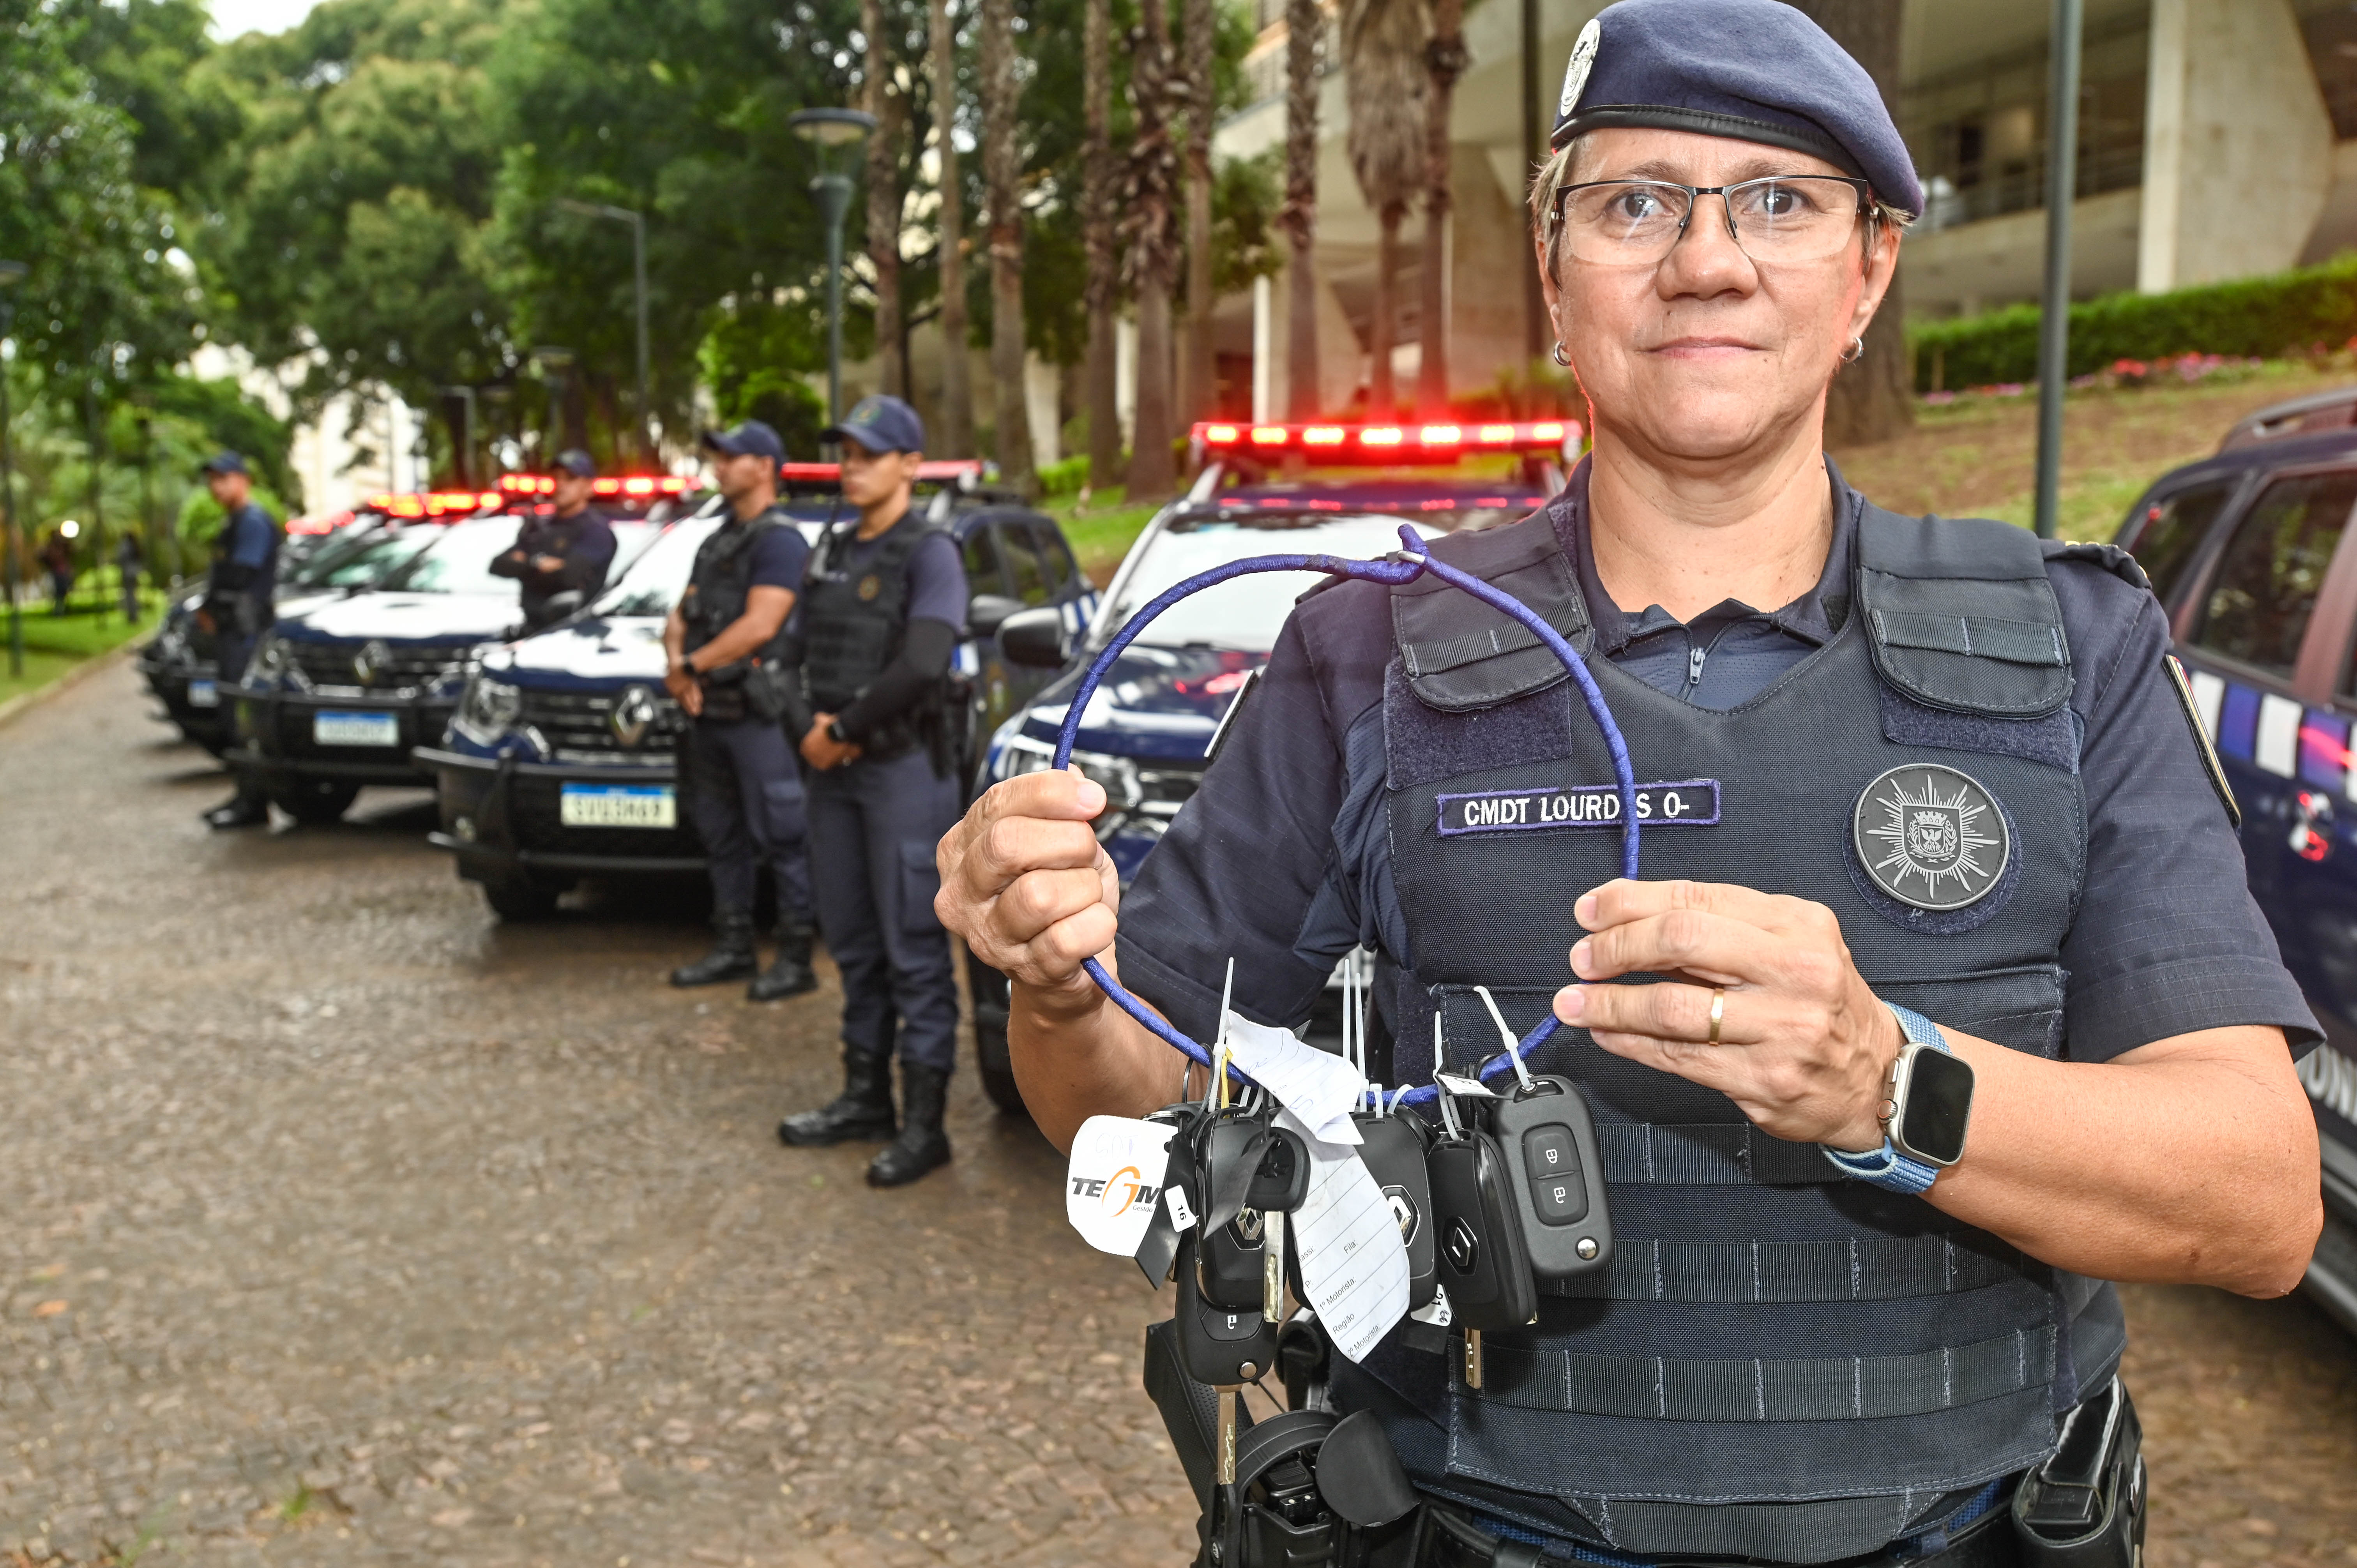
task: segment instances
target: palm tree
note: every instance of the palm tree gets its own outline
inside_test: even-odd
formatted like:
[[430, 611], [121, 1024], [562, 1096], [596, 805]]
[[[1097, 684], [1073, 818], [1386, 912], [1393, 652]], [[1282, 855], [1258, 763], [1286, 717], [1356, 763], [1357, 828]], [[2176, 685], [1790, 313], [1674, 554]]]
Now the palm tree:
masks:
[[1182, 425], [1212, 414], [1216, 377], [1211, 317], [1214, 293], [1212, 274], [1212, 183], [1211, 148], [1215, 95], [1213, 70], [1216, 22], [1213, 0], [1184, 0], [1182, 77], [1189, 125], [1184, 154], [1187, 229], [1187, 328], [1181, 369], [1178, 416]]
[[1174, 91], [1170, 45], [1163, 0], [1140, 0], [1141, 26], [1134, 32], [1130, 91], [1135, 121], [1122, 221], [1128, 239], [1128, 271], [1137, 307], [1136, 381], [1132, 450], [1127, 477], [1127, 496], [1133, 501], [1163, 499], [1174, 484], [1170, 314], [1174, 241], [1171, 204], [1178, 171], [1171, 124]]
[[1396, 403], [1391, 352], [1396, 339], [1396, 277], [1399, 263], [1399, 230], [1424, 172], [1426, 81], [1423, 58], [1429, 30], [1424, 0], [1346, 0], [1341, 27], [1346, 94], [1350, 118], [1348, 150], [1364, 201], [1378, 215], [1381, 227], [1372, 326], [1369, 419], [1394, 418]]
[[873, 270], [880, 391], [905, 397], [908, 392], [899, 280], [902, 202], [899, 186], [899, 142], [898, 118], [904, 101], [890, 90], [891, 66], [887, 47], [881, 0], [861, 0], [861, 24], [866, 43], [862, 94], [866, 111], [876, 118], [876, 127], [866, 140], [866, 243]]
[[1421, 349], [1418, 402], [1423, 410], [1438, 413], [1448, 402], [1447, 293], [1448, 217], [1452, 205], [1450, 169], [1450, 123], [1454, 84], [1470, 60], [1463, 40], [1463, 0], [1435, 0], [1433, 33], [1424, 50], [1429, 82], [1426, 124], [1426, 213], [1420, 286]]
[[967, 351], [968, 327], [963, 230], [963, 188], [953, 133], [958, 102], [955, 29], [950, 20], [948, 0], [930, 0], [939, 194], [938, 248], [942, 297], [940, 319], [943, 341], [942, 401], [935, 443], [942, 456], [956, 457], [968, 456], [973, 448], [972, 398]]
[[1287, 0], [1286, 178], [1280, 221], [1289, 238], [1286, 416], [1295, 421], [1315, 420], [1321, 412], [1318, 380], [1316, 280], [1314, 267], [1318, 108], [1318, 57], [1324, 16], [1317, 0]]
[[1084, 391], [1092, 487], [1109, 487], [1120, 476], [1122, 438], [1118, 413], [1115, 310], [1119, 272], [1114, 231], [1118, 168], [1111, 140], [1110, 0], [1084, 0], [1083, 91], [1084, 104], [1083, 235], [1086, 262], [1084, 294], [1088, 325]]
[[1026, 494], [1037, 485], [1026, 398], [1023, 290], [1024, 237], [1020, 187], [1023, 158], [1018, 115], [1022, 87], [1013, 32], [1013, 0], [981, 0], [980, 63], [985, 125], [983, 150], [988, 210], [993, 311], [991, 360], [995, 401], [996, 457], [1002, 481]]

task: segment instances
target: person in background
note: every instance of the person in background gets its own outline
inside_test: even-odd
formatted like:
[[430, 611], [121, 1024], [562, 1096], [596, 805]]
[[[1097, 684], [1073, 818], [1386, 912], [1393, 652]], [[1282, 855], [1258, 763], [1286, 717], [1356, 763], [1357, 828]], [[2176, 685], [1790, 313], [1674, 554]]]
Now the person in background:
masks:
[[[252, 478], [246, 461], [235, 451], [223, 451], [201, 467], [210, 491], [227, 515], [214, 542], [205, 599], [196, 614], [199, 627], [217, 639], [220, 683], [226, 690], [240, 682], [258, 639], [273, 620], [275, 573], [282, 538], [279, 521], [252, 499]], [[205, 814], [208, 824], [217, 830], [267, 824], [269, 804], [259, 773], [239, 769], [235, 796]]]
[[556, 457], [553, 509], [549, 515], [525, 514], [514, 547], [493, 561], [490, 568], [493, 575], [519, 579], [525, 631], [534, 631], [554, 623], [595, 597], [603, 585], [616, 553], [616, 541], [608, 519], [589, 507], [597, 467], [588, 453], [574, 448]]
[[[842, 495], [860, 511], [856, 528], [830, 530], [808, 574], [802, 668], [803, 693], [812, 707], [800, 744], [811, 778], [812, 854], [827, 940], [843, 979], [845, 1088], [832, 1103], [786, 1118], [779, 1133], [789, 1146], [819, 1146], [856, 1139], [893, 1139], [870, 1165], [866, 1180], [878, 1187], [909, 1184], [952, 1157], [942, 1121], [960, 1014], [947, 935], [934, 912], [934, 845], [959, 814], [963, 795], [952, 759], [946, 674], [967, 610], [968, 587], [956, 542], [910, 506], [925, 435], [918, 414], [899, 398], [868, 396], [824, 436], [842, 444]], [[904, 1091], [897, 1136], [889, 1074], [896, 1024]]]
[[145, 566], [145, 557], [137, 534], [126, 529], [119, 538], [116, 553], [122, 607], [126, 623], [136, 624], [140, 618], [139, 580]]
[[64, 616], [75, 575], [70, 542], [62, 527], [51, 531], [40, 553], [42, 564], [49, 577], [53, 598], [52, 615]]

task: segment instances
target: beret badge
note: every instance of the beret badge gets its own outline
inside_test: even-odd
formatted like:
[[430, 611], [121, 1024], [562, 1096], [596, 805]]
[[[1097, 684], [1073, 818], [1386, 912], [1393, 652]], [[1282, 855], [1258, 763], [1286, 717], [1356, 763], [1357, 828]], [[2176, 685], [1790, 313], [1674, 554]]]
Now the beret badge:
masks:
[[1558, 112], [1558, 118], [1570, 115], [1577, 104], [1596, 60], [1600, 40], [1600, 18], [1590, 18], [1577, 38], [1567, 65]]

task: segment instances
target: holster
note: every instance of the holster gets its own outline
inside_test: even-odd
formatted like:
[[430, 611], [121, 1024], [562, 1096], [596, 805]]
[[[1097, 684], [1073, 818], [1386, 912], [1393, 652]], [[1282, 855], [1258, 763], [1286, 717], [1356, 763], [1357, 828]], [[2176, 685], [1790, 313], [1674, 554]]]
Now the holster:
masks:
[[2116, 1377], [2102, 1393], [2083, 1402], [2066, 1418], [2055, 1454], [2023, 1477], [2015, 1493], [2010, 1513], [2025, 1568], [2133, 1568], [2140, 1558], [2145, 1529], [2147, 1473], [2141, 1455], [2141, 1425], [2123, 1383]]

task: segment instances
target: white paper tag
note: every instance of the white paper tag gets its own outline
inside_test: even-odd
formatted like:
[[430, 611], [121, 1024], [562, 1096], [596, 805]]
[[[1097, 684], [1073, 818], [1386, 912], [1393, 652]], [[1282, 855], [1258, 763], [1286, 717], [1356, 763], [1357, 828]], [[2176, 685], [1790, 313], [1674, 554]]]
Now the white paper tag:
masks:
[[1409, 1291], [1409, 1262], [1390, 1203], [1353, 1148], [1311, 1135], [1290, 1110], [1279, 1113], [1278, 1123], [1303, 1134], [1313, 1165], [1306, 1197], [1287, 1221], [1300, 1269], [1303, 1294], [1338, 1349], [1355, 1362], [1362, 1359], [1406, 1312]]
[[1444, 1287], [1436, 1283], [1434, 1298], [1426, 1306], [1414, 1311], [1408, 1315], [1418, 1321], [1443, 1327], [1451, 1324], [1453, 1314]]
[[1231, 1011], [1223, 1019], [1231, 1057], [1235, 1066], [1266, 1090], [1297, 1118], [1304, 1131], [1332, 1143], [1355, 1145], [1362, 1141], [1351, 1114], [1365, 1094], [1364, 1075], [1345, 1058], [1305, 1044], [1288, 1031], [1256, 1024]]
[[1461, 1098], [1498, 1098], [1496, 1092], [1478, 1078], [1443, 1072], [1435, 1074], [1435, 1081], [1449, 1092]]
[[1168, 1123], [1108, 1116], [1088, 1118], [1074, 1139], [1068, 1168], [1066, 1197], [1068, 1220], [1092, 1248], [1117, 1256], [1134, 1258], [1151, 1221], [1168, 1165], [1167, 1146], [1176, 1129]]
[[1181, 1231], [1193, 1228], [1197, 1223], [1197, 1217], [1192, 1209], [1183, 1187], [1174, 1185], [1166, 1188], [1163, 1195], [1165, 1206], [1174, 1227]]

